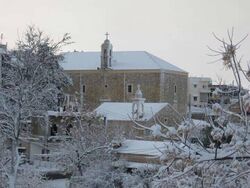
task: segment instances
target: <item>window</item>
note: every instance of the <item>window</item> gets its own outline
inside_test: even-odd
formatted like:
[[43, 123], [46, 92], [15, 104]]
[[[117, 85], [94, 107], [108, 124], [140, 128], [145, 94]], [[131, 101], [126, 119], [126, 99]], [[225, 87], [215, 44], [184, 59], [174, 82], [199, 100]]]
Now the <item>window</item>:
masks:
[[82, 85], [82, 92], [85, 93], [86, 91], [86, 86], [84, 85]]
[[128, 93], [132, 93], [133, 92], [132, 89], [133, 91], [132, 84], [128, 84], [127, 87], [127, 91]]
[[145, 129], [144, 132], [145, 137], [146, 136], [150, 136], [151, 134], [151, 130]]
[[177, 91], [177, 86], [175, 84], [174, 89], [174, 93], [178, 92]]
[[197, 84], [193, 84], [194, 88], [197, 88]]
[[203, 87], [204, 90], [206, 87], [206, 85], [201, 86]]
[[55, 124], [53, 124], [51, 128], [51, 136], [56, 136], [57, 134], [57, 125]]
[[105, 88], [109, 87], [107, 86], [109, 85], [105, 84]]
[[196, 97], [195, 95], [193, 98], [194, 101], [197, 101], [198, 99], [197, 95]]

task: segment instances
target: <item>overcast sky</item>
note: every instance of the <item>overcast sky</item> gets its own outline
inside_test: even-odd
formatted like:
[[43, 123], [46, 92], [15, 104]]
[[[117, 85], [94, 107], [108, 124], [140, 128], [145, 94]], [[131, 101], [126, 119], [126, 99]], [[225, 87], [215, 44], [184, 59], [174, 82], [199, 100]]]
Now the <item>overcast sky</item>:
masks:
[[[209, 52], [206, 46], [208, 45], [215, 48], [219, 45], [213, 37], [212, 32], [220, 36], [226, 36], [226, 30], [235, 27], [235, 37], [236, 41], [241, 39], [245, 34], [250, 33], [250, 0], [7, 0], [0, 0], [0, 33], [4, 33], [4, 42], [8, 42], [10, 48], [14, 47], [19, 34], [21, 38], [28, 25], [34, 24], [53, 38], [58, 39], [66, 32], [71, 34], [74, 43], [63, 50], [68, 51], [75, 50], [92, 51], [99, 51], [101, 44], [105, 38], [106, 31], [110, 33], [110, 39], [113, 44], [114, 50], [138, 51], [145, 50], [168, 61], [189, 72], [190, 76], [205, 76], [212, 77], [216, 82], [217, 76], [221, 77], [228, 82], [232, 81], [231, 72], [224, 70], [221, 62], [211, 64], [210, 62], [217, 59], [207, 56]], [[239, 52], [239, 56], [244, 55], [243, 59], [246, 63], [250, 58], [250, 36], [244, 43]]]

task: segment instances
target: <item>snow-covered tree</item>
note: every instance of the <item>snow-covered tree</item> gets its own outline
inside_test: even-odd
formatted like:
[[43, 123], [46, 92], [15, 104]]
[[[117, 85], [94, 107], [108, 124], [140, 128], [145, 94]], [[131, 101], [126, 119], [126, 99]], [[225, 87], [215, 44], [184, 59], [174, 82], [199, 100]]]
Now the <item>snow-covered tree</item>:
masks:
[[[212, 109], [216, 119], [208, 118], [208, 122], [203, 123], [203, 128], [209, 128], [206, 133], [210, 143], [209, 145], [205, 145], [196, 133], [197, 131], [197, 124], [190, 118], [182, 117], [182, 123], [172, 126], [158, 122], [162, 127], [162, 131], [157, 134], [168, 140], [171, 140], [161, 158], [164, 165], [155, 176], [152, 187], [241, 187], [249, 187], [250, 179], [250, 145], [249, 118], [247, 114], [249, 110], [249, 94], [243, 95], [242, 84], [242, 79], [246, 79], [250, 82], [249, 75], [250, 70], [244, 70], [241, 59], [238, 58], [236, 53], [245, 37], [237, 43], [233, 43], [233, 29], [232, 32], [228, 32], [228, 41], [221, 39], [215, 35], [214, 36], [220, 43], [220, 48], [217, 50], [211, 49], [215, 54], [215, 56], [220, 56], [225, 66], [233, 72], [237, 85], [237, 91], [232, 91], [238, 93], [238, 100], [234, 103], [238, 108], [237, 112], [233, 111], [218, 104], [213, 105]], [[134, 123], [141, 128], [148, 129], [136, 122]], [[196, 138], [196, 142], [193, 142], [193, 138]]]
[[9, 171], [6, 171], [9, 183], [9, 187], [15, 187], [19, 168], [19, 162], [20, 156], [18, 152], [18, 147], [21, 141], [25, 141], [30, 132], [30, 122], [32, 117], [37, 116], [41, 117], [45, 116], [47, 110], [55, 108], [58, 102], [57, 98], [60, 93], [62, 93], [62, 88], [70, 84], [70, 80], [64, 73], [58, 62], [64, 57], [59, 54], [61, 47], [69, 43], [70, 38], [68, 34], [63, 35], [62, 40], [55, 42], [45, 35], [39, 30], [32, 26], [28, 28], [23, 40], [18, 41], [16, 49], [10, 52], [9, 53], [9, 57], [6, 61], [2, 62], [2, 76], [3, 74], [2, 86], [0, 89], [0, 132], [11, 141], [11, 163]]
[[83, 113], [81, 114], [77, 112], [74, 117], [75, 124], [68, 130], [68, 134], [71, 139], [67, 138], [61, 142], [60, 146], [54, 155], [56, 160], [70, 172], [73, 173], [73, 176], [83, 176], [85, 169], [95, 162], [99, 160], [105, 160], [110, 158], [110, 151], [109, 153], [110, 145], [110, 141], [107, 136], [106, 127], [100, 123], [100, 118], [95, 116], [95, 114], [89, 113]]

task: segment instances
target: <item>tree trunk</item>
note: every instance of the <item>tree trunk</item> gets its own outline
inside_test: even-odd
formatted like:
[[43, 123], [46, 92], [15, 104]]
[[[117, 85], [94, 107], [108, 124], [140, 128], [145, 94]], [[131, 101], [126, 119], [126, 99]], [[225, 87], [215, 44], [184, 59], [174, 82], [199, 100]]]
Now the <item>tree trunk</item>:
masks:
[[76, 150], [77, 158], [77, 167], [81, 176], [83, 176], [83, 174], [81, 164], [80, 158], [78, 150]]
[[11, 141], [12, 150], [11, 153], [11, 171], [9, 177], [9, 187], [11, 188], [15, 188], [16, 186], [17, 170], [17, 169], [19, 165], [19, 158], [18, 154], [17, 145], [18, 145], [17, 140], [13, 139]]

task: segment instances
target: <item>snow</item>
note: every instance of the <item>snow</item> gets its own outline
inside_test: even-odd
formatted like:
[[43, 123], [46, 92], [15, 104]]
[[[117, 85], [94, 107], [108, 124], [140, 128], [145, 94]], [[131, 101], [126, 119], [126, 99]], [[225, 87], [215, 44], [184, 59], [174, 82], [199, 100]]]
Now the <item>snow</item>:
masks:
[[200, 126], [204, 128], [205, 127], [209, 126], [211, 125], [207, 122], [202, 120], [192, 119], [192, 123], [193, 122], [195, 126]]
[[45, 185], [44, 186], [44, 187], [49, 188], [68, 188], [69, 182], [67, 179], [58, 179], [54, 180], [50, 180], [46, 181]]
[[[130, 121], [130, 117], [132, 117], [132, 103], [111, 102], [110, 102], [103, 102], [99, 107], [95, 109], [95, 112], [99, 115], [105, 116], [107, 119], [108, 120], [115, 120], [126, 121]], [[146, 121], [150, 119], [161, 110], [169, 104], [167, 103], [144, 103], [144, 114], [143, 118], [139, 119], [142, 121]]]
[[131, 162], [125, 161], [119, 160], [121, 161], [116, 161], [111, 164], [115, 167], [121, 167], [125, 166], [126, 168], [139, 169], [154, 169], [159, 168], [163, 166], [166, 166], [164, 165], [155, 164], [149, 163], [145, 163]]
[[[194, 114], [206, 114], [211, 116], [215, 115], [213, 111], [211, 111], [213, 110], [207, 107], [199, 107], [191, 106], [191, 113]], [[189, 112], [189, 109], [188, 110]]]
[[71, 112], [63, 111], [65, 112], [53, 111], [47, 111], [48, 115], [51, 116], [59, 117], [60, 116], [78, 116], [81, 114], [78, 112]]
[[167, 146], [169, 143], [170, 142], [154, 141], [136, 140], [125, 140], [119, 148], [113, 150], [115, 151], [115, 152], [123, 154], [135, 154], [144, 155], [157, 156], [161, 156], [164, 151], [166, 151], [167, 147]]
[[[113, 56], [112, 69], [115, 70], [132, 70], [136, 69], [151, 70], [166, 70], [186, 73], [185, 71], [149, 53], [145, 51], [120, 51], [118, 52], [113, 52]], [[68, 53], [64, 53], [64, 61], [60, 63], [64, 70], [96, 70], [101, 67], [100, 62], [101, 62], [100, 57], [100, 52], [66, 52]]]
[[150, 128], [152, 131], [152, 135], [156, 137], [157, 136], [161, 136], [162, 135], [161, 130], [161, 126], [158, 124], [156, 124], [150, 127]]

